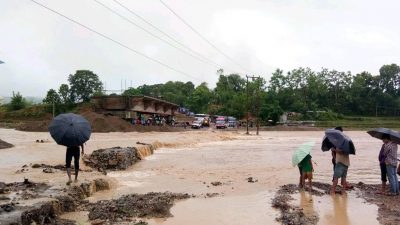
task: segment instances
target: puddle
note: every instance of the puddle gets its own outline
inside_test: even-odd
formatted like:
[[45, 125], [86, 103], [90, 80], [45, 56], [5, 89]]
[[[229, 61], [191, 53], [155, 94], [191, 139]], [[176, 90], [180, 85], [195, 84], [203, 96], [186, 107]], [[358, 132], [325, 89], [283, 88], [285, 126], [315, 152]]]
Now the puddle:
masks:
[[267, 192], [263, 192], [252, 195], [208, 198], [204, 199], [198, 198], [194, 198], [178, 202], [175, 205], [171, 210], [171, 213], [175, 216], [165, 219], [156, 219], [148, 220], [149, 225], [180, 225], [189, 224], [194, 225], [215, 224], [224, 225], [222, 224], [232, 225], [255, 224], [279, 224], [275, 220], [277, 213], [276, 211], [270, 209], [270, 200], [274, 193]]
[[377, 218], [378, 206], [366, 203], [363, 199], [357, 198], [355, 193], [349, 193], [343, 196], [339, 195], [334, 196], [328, 195], [320, 196], [310, 195], [308, 192], [302, 191], [300, 193], [296, 193], [291, 196], [295, 199], [289, 203], [303, 208], [305, 214], [308, 215], [315, 213], [319, 216], [319, 220], [317, 224], [322, 225], [338, 224], [343, 225], [362, 225], [366, 224], [371, 225], [379, 225]]

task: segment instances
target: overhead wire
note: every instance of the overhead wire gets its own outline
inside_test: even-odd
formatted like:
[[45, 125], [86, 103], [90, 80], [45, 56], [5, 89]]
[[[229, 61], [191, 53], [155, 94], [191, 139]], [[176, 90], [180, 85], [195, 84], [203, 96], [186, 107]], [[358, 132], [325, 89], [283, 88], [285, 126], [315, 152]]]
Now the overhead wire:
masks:
[[137, 24], [128, 18], [122, 15], [108, 6], [97, 0], [92, 0], [109, 11], [115, 15], [123, 19], [129, 23], [133, 25], [142, 30], [153, 37], [178, 50], [179, 51], [192, 57], [198, 60], [203, 63], [209, 63], [202, 59], [177, 47], [160, 37], [154, 34], [148, 30], [141, 26]]
[[226, 54], [210, 41], [199, 32], [192, 26], [187, 22], [177, 13], [162, 0], [159, 1], [172, 13], [188, 27], [202, 39], [212, 47], [218, 52], [234, 64], [239, 67], [243, 70], [248, 72], [248, 70], [246, 69]]
[[173, 41], [177, 44], [184, 48], [200, 57], [210, 63], [219, 68], [226, 68], [226, 67], [219, 64], [210, 59], [209, 59], [198, 52], [194, 50], [186, 45], [182, 43], [167, 33], [148, 21], [133, 10], [120, 2], [121, 1], [115, 0], [113, 0], [114, 2], [122, 7], [145, 23], [161, 33]]
[[161, 65], [173, 71], [191, 78], [197, 80], [201, 82], [201, 80], [187, 73], [177, 69], [169, 65], [151, 57], [132, 48], [128, 46], [123, 43], [118, 41], [87, 26], [63, 14], [45, 5], [34, 0], [29, 0], [36, 4], [60, 16], [84, 28], [89, 31], [98, 35], [108, 40], [113, 42], [118, 45], [151, 61]]

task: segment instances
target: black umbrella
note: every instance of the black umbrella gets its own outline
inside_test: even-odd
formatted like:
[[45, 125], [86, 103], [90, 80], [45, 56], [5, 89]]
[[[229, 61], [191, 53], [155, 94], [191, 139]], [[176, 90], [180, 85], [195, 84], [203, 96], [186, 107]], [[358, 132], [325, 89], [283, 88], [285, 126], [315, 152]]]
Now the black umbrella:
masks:
[[86, 142], [90, 138], [91, 132], [91, 128], [90, 124], [83, 116], [71, 113], [67, 113], [65, 114], [61, 114], [53, 119], [49, 126], [49, 131], [54, 140], [60, 145], [63, 145], [68, 147], [79, 146]]
[[371, 136], [382, 140], [382, 136], [385, 134], [389, 135], [391, 139], [391, 141], [397, 144], [400, 144], [400, 132], [396, 131], [386, 128], [376, 128], [374, 129], [367, 132], [367, 133], [371, 135]]
[[351, 139], [341, 131], [334, 129], [328, 129], [325, 131], [325, 135], [321, 147], [322, 151], [328, 151], [330, 148], [335, 147], [341, 150], [345, 153], [350, 154], [355, 154], [355, 148], [353, 143]]

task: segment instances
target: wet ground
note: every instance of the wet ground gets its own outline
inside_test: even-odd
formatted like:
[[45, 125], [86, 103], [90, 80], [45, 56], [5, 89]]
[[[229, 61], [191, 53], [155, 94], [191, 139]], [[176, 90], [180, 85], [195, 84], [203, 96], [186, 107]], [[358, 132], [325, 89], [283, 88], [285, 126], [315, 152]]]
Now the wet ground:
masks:
[[[111, 190], [99, 192], [88, 198], [90, 202], [115, 199], [127, 194], [145, 194], [151, 192], [161, 192], [186, 193], [197, 197], [178, 200], [171, 209], [172, 217], [153, 219], [144, 219], [150, 224], [183, 224], [281, 224], [275, 219], [280, 217], [280, 210], [272, 208], [272, 200], [281, 186], [288, 184], [298, 184], [298, 169], [291, 166], [291, 154], [302, 142], [315, 141], [312, 153], [315, 164], [314, 181], [330, 184], [332, 171], [330, 154], [321, 152], [320, 147], [323, 131], [264, 131], [260, 136], [205, 130], [199, 132], [153, 133], [121, 133], [95, 134], [86, 146], [88, 154], [95, 149], [119, 146], [134, 146], [136, 142], [151, 143], [155, 141], [170, 143], [169, 147], [156, 150], [153, 154], [124, 171], [113, 171], [108, 173], [106, 178], [111, 179]], [[0, 129], [1, 138], [17, 147], [2, 150], [0, 160], [0, 177], [7, 182], [12, 182], [28, 174], [36, 179], [62, 187], [65, 179], [63, 170], [56, 172], [57, 176], [53, 180], [54, 174], [45, 174], [40, 170], [31, 169], [26, 173], [14, 174], [25, 163], [43, 163], [53, 165], [62, 163], [65, 152], [64, 148], [53, 143], [33, 143], [34, 140], [49, 138], [47, 133], [28, 133]], [[346, 196], [312, 195], [306, 192], [297, 192], [290, 193], [289, 205], [301, 208], [306, 216], [315, 215], [317, 219], [311, 219], [317, 224], [378, 224], [378, 207], [358, 197], [363, 191], [357, 188]], [[354, 140], [358, 154], [352, 157], [348, 180], [352, 183], [379, 183], [379, 167], [377, 163], [377, 156], [382, 142], [372, 138], [364, 132], [358, 131], [345, 132]], [[83, 224], [87, 223], [88, 212], [66, 213], [63, 218], [74, 218]], [[82, 172], [83, 179], [95, 176], [105, 176], [96, 172]]]

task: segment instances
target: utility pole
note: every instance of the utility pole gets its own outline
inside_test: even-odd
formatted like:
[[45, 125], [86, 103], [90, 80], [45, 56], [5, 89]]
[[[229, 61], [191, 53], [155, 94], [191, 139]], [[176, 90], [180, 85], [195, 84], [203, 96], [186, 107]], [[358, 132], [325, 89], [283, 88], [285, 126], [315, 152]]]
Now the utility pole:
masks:
[[257, 118], [256, 125], [257, 129], [256, 131], [256, 135], [259, 135], [259, 129], [260, 125], [259, 122], [259, 118], [260, 102], [260, 77], [258, 77], [257, 82], [257, 89], [256, 93], [257, 91], [256, 100], [256, 112]]
[[249, 135], [249, 95], [248, 80], [249, 77], [246, 74], [246, 131], [247, 129], [246, 134]]
[[247, 95], [246, 97], [247, 107], [246, 124], [247, 130], [246, 134], [249, 134], [249, 128], [248, 130], [249, 124], [249, 89], [248, 85], [249, 85], [248, 80], [250, 77], [253, 81], [256, 79], [257, 79], [257, 83], [256, 98], [256, 108], [255, 112], [257, 116], [256, 125], [257, 129], [256, 134], [259, 135], [259, 108], [260, 100], [259, 96], [260, 82], [260, 76], [250, 76], [246, 75], [246, 83]]
[[54, 119], [55, 115], [55, 106], [54, 95], [52, 101], [53, 99], [52, 104], [53, 108], [52, 106], [53, 110], [52, 109], [53, 117]]

